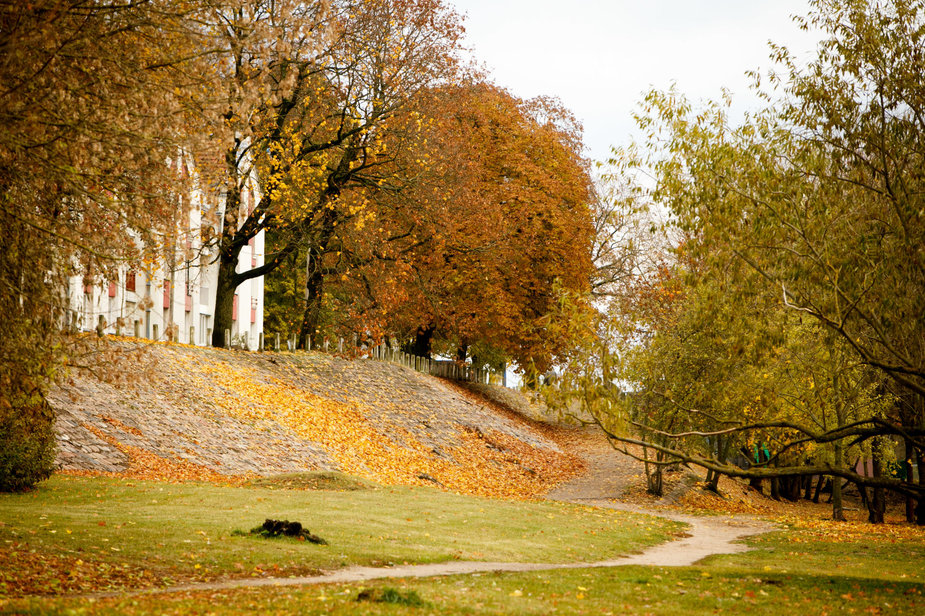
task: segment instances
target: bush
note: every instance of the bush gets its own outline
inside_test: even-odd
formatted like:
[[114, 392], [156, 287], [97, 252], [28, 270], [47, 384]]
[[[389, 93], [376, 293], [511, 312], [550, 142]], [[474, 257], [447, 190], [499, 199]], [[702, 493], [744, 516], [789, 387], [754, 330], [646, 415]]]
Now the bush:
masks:
[[43, 398], [36, 396], [4, 396], [0, 397], [0, 492], [21, 491], [32, 487], [38, 482], [48, 478], [54, 469], [55, 446], [54, 419], [54, 412]]

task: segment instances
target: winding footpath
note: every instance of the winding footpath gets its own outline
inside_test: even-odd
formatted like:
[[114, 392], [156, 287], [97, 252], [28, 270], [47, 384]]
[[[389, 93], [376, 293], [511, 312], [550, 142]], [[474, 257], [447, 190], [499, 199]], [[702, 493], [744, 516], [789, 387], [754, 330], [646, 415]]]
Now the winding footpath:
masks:
[[[541, 563], [455, 561], [443, 563], [381, 567], [354, 566], [312, 576], [279, 578], [240, 579], [209, 583], [199, 583], [144, 590], [129, 594], [153, 594], [227, 590], [241, 588], [296, 586], [333, 583], [348, 583], [387, 578], [418, 578], [489, 572], [520, 572], [565, 569], [612, 567], [642, 565], [670, 567], [692, 565], [710, 555], [739, 553], [750, 549], [738, 541], [745, 537], [771, 531], [773, 527], [764, 521], [744, 516], [696, 516], [652, 510], [613, 501], [623, 490], [630, 480], [633, 462], [608, 448], [593, 447], [580, 453], [589, 467], [586, 474], [554, 490], [547, 497], [553, 500], [651, 515], [689, 524], [684, 535], [674, 540], [652, 547], [639, 554], [601, 561], [558, 564]], [[95, 593], [93, 597], [126, 596], [125, 592], [115, 593]]]

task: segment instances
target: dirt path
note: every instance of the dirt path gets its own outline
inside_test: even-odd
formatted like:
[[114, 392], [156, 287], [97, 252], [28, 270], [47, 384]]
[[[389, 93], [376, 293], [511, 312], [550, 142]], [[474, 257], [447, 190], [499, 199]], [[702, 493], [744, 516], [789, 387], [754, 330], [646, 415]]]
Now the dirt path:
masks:
[[[571, 444], [588, 463], [588, 473], [555, 489], [547, 496], [551, 499], [658, 516], [689, 524], [687, 535], [666, 543], [650, 548], [639, 554], [604, 561], [560, 564], [458, 561], [443, 563], [386, 567], [348, 567], [319, 575], [302, 577], [243, 579], [220, 582], [180, 585], [161, 589], [140, 591], [133, 594], [216, 591], [240, 588], [296, 586], [328, 583], [348, 583], [387, 578], [417, 578], [487, 572], [519, 572], [564, 569], [612, 567], [630, 565], [689, 566], [708, 556], [746, 551], [748, 547], [736, 541], [748, 536], [770, 531], [772, 527], [763, 521], [743, 516], [727, 516], [705, 517], [650, 510], [637, 506], [613, 501], [630, 483], [637, 472], [634, 462], [612, 451], [603, 439], [581, 437]], [[123, 596], [127, 593], [99, 593], [93, 597]]]
[[[710, 555], [736, 553], [748, 550], [747, 546], [736, 542], [747, 536], [764, 533], [773, 529], [770, 524], [751, 516], [695, 516], [653, 509], [615, 501], [634, 483], [641, 471], [639, 462], [613, 450], [601, 433], [582, 430], [576, 433], [569, 443], [569, 449], [582, 457], [588, 465], [588, 470], [584, 475], [558, 487], [547, 495], [550, 499], [647, 514], [662, 517], [689, 524], [688, 536], [653, 547], [638, 555], [616, 561], [618, 565], [637, 564], [667, 566], [689, 566]], [[679, 494], [669, 493], [661, 502], [673, 502]], [[677, 492], [683, 491], [683, 485], [679, 485]]]

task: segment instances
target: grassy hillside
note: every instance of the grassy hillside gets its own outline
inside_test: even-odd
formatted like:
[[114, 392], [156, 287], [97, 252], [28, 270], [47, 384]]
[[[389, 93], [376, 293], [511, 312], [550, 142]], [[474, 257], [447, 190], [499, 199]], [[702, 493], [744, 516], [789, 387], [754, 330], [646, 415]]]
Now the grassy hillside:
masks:
[[385, 484], [426, 485], [466, 494], [523, 498], [542, 494], [555, 484], [582, 472], [581, 460], [562, 451], [550, 437], [547, 427], [487, 401], [484, 397], [452, 383], [421, 374], [401, 366], [368, 360], [349, 360], [319, 353], [249, 353], [160, 344], [146, 346], [142, 368], [135, 377], [114, 385], [89, 376], [77, 376], [51, 396], [58, 414], [59, 462], [62, 470], [84, 474], [111, 474], [147, 479], [193, 479], [238, 483], [246, 477], [315, 470], [337, 470]]

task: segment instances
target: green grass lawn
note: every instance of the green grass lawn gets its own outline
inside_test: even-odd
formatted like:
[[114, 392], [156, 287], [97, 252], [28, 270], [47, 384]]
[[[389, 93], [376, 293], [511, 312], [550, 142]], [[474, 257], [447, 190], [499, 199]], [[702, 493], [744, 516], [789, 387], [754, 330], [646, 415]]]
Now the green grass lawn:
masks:
[[925, 531], [920, 539], [897, 539], [872, 536], [868, 539], [856, 539], [846, 538], [840, 541], [824, 541], [807, 539], [800, 531], [796, 529], [749, 538], [747, 542], [754, 550], [745, 553], [711, 557], [704, 563], [718, 569], [733, 571], [745, 568], [753, 568], [762, 573], [772, 573], [776, 575], [813, 575], [823, 572], [831, 576], [857, 579], [925, 582]]
[[[59, 553], [117, 567], [150, 567], [175, 561], [165, 570], [179, 578], [235, 577], [319, 567], [396, 562], [431, 562], [453, 558], [558, 562], [596, 560], [633, 550], [664, 538], [677, 527], [644, 517], [552, 503], [507, 502], [456, 496], [427, 489], [370, 488], [367, 484], [347, 493], [163, 484], [56, 478], [32, 494], [0, 496], [0, 538], [43, 554]], [[466, 575], [425, 579], [397, 579], [363, 583], [133, 596], [98, 599], [70, 597], [31, 597], [0, 599], [0, 614], [229, 614], [252, 613], [301, 614], [714, 614], [925, 614], [925, 532], [906, 526], [839, 525], [809, 520], [783, 527], [781, 531], [747, 539], [752, 552], [710, 557], [697, 566], [677, 568], [635, 566]], [[328, 546], [231, 536], [232, 529], [253, 527], [267, 516], [296, 518], [332, 543]], [[400, 603], [359, 600], [360, 595], [394, 599]], [[136, 579], [114, 576], [114, 585], [133, 585]], [[3, 576], [16, 569], [22, 555], [5, 566]]]
[[[541, 572], [471, 575], [419, 580], [384, 580], [363, 585], [325, 585], [301, 588], [260, 589], [92, 600], [36, 599], [19, 601], [6, 607], [10, 612], [65, 614], [229, 614], [252, 613], [294, 614], [383, 614], [406, 615], [443, 614], [509, 614], [513, 615], [576, 614], [656, 614], [665, 616], [720, 613], [766, 615], [879, 614], [921, 614], [925, 605], [921, 582], [884, 581], [822, 573], [794, 575], [769, 574], [749, 569], [721, 573], [711, 567], [662, 568], [632, 566], [606, 569], [578, 569]], [[394, 589], [399, 597], [416, 596], [426, 604], [418, 607], [357, 600], [362, 590], [371, 588], [380, 591]]]
[[[455, 495], [427, 488], [379, 487], [341, 491], [318, 491], [164, 483], [55, 476], [32, 493], [0, 495], [0, 568], [0, 595], [69, 593], [101, 589], [160, 585], [178, 581], [277, 575], [298, 575], [351, 565], [379, 565], [467, 560], [554, 562], [595, 561], [633, 552], [666, 540], [682, 526], [656, 518], [557, 503], [500, 501]], [[326, 547], [287, 538], [273, 539], [232, 535], [260, 525], [266, 517], [300, 521], [307, 529], [329, 541]]]

